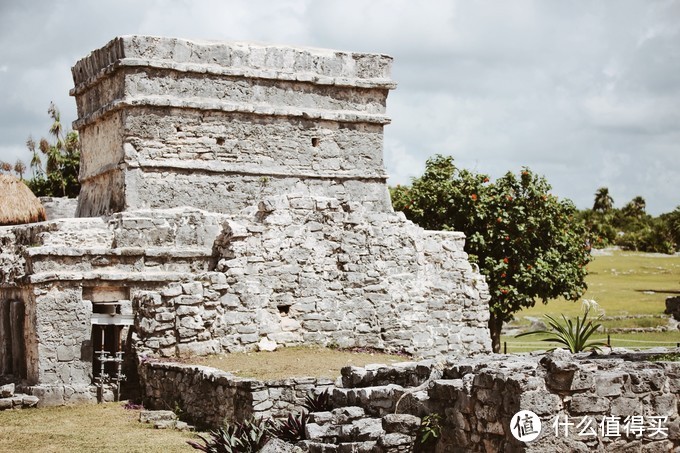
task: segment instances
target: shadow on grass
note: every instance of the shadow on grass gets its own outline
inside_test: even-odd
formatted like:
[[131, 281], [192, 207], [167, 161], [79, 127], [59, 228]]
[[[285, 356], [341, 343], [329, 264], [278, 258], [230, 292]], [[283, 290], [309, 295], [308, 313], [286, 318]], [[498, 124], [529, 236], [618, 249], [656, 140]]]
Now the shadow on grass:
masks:
[[637, 289], [634, 291], [642, 293], [651, 292], [659, 294], [680, 294], [680, 290], [670, 290], [666, 289], [662, 290], [646, 289]]

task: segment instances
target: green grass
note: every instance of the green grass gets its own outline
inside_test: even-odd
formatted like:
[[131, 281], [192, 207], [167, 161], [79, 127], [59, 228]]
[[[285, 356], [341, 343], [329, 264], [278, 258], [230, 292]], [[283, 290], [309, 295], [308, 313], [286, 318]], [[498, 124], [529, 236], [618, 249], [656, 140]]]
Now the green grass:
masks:
[[[610, 334], [612, 346], [633, 349], [643, 349], [662, 346], [665, 347], [676, 347], [680, 340], [680, 331], [674, 332], [655, 332], [633, 333], [614, 333]], [[564, 347], [556, 343], [540, 341], [547, 336], [538, 334], [533, 336], [518, 338], [511, 336], [501, 336], [501, 345], [507, 341], [507, 353], [527, 352], [538, 350], [545, 350], [556, 347]], [[606, 340], [608, 335], [599, 333], [592, 336], [590, 340]], [[501, 351], [503, 350], [503, 346], [501, 346]]]
[[186, 440], [198, 440], [194, 434], [172, 430], [155, 430], [151, 425], [139, 423], [139, 410], [125, 410], [121, 403], [105, 403], [107, 404], [67, 406], [36, 409], [8, 410], [0, 412], [0, 452], [67, 452], [71, 453], [92, 452], [187, 452], [196, 451], [186, 444]]
[[298, 346], [280, 348], [273, 352], [255, 352], [222, 354], [193, 358], [189, 361], [193, 364], [208, 366], [231, 372], [239, 377], [248, 377], [265, 380], [307, 376], [316, 377], [325, 377], [334, 379], [340, 376], [342, 367], [350, 365], [355, 366], [361, 366], [378, 363], [389, 364], [411, 360], [407, 357], [373, 352], [356, 352], [319, 347]]
[[604, 329], [625, 328], [654, 328], [660, 326], [664, 326], [668, 325], [668, 317], [656, 317], [648, 316], [650, 317], [615, 319], [605, 319], [598, 321], [602, 325]]
[[[604, 309], [607, 316], [652, 314], [663, 314], [666, 298], [673, 295], [680, 295], [680, 256], [615, 251], [609, 256], [596, 256], [588, 266], [589, 274], [586, 280], [589, 288], [582, 298], [595, 300]], [[581, 301], [573, 302], [562, 299], [557, 299], [544, 304], [538, 302], [535, 307], [523, 310], [517, 314], [518, 317], [531, 316], [540, 317], [546, 314], [562, 314], [573, 317], [581, 313]]]
[[[637, 318], [607, 319], [601, 321], [605, 332], [594, 336], [594, 338], [606, 338], [606, 329], [621, 328], [652, 327], [667, 325], [669, 320], [663, 313], [665, 309], [665, 299], [670, 296], [680, 295], [680, 256], [615, 251], [610, 255], [595, 256], [588, 267], [589, 273], [587, 279], [588, 289], [582, 298], [595, 300], [604, 311], [604, 316], [642, 316]], [[561, 319], [561, 313], [570, 319], [582, 314], [581, 300], [575, 302], [557, 299], [544, 304], [538, 302], [534, 307], [517, 312], [513, 326], [525, 330], [530, 326], [531, 322], [528, 318], [542, 319], [547, 314]], [[612, 342], [615, 347], [640, 348], [658, 346], [674, 346], [680, 342], [680, 331], [612, 334]], [[516, 339], [504, 335], [501, 341], [508, 341], [508, 352], [523, 352], [540, 349], [546, 349], [556, 346], [546, 342], [541, 342], [538, 336]]]

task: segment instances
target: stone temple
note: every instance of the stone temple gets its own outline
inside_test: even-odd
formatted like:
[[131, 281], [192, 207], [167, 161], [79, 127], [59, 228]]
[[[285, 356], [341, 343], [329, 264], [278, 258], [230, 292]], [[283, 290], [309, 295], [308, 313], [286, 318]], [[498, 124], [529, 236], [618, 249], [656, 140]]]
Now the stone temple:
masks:
[[187, 356], [304, 344], [371, 347], [423, 356], [490, 351], [487, 284], [468, 262], [462, 233], [425, 231], [391, 209], [382, 154], [383, 127], [389, 123], [385, 104], [390, 90], [397, 87], [390, 77], [392, 58], [383, 55], [246, 43], [204, 42], [144, 36], [122, 36], [86, 56], [72, 68], [79, 119], [74, 124], [82, 139], [81, 188], [76, 217], [0, 229], [0, 375], [49, 405], [94, 400], [100, 376], [134, 375], [136, 358]]

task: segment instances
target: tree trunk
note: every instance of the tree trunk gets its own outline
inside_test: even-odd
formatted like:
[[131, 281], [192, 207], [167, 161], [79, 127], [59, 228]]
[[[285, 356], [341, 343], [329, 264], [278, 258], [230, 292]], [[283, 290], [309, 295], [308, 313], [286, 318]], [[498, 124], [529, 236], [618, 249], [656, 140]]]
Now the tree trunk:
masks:
[[495, 353], [500, 353], [501, 349], [500, 339], [501, 337], [501, 332], [503, 324], [503, 320], [492, 313], [491, 314], [488, 323], [492, 344], [492, 351]]

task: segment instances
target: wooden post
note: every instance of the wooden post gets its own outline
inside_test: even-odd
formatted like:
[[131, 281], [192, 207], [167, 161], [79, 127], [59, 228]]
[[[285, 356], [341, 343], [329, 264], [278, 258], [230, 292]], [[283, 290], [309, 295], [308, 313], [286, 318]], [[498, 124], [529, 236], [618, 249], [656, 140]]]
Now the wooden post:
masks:
[[0, 300], [0, 375], [8, 374], [12, 374], [12, 359], [11, 336], [10, 309], [10, 300]]
[[15, 300], [10, 303], [11, 336], [12, 358], [12, 374], [16, 377], [22, 378], [26, 376], [26, 360], [24, 352], [24, 305], [22, 301]]
[[504, 354], [507, 354], [507, 341], [504, 341]]

